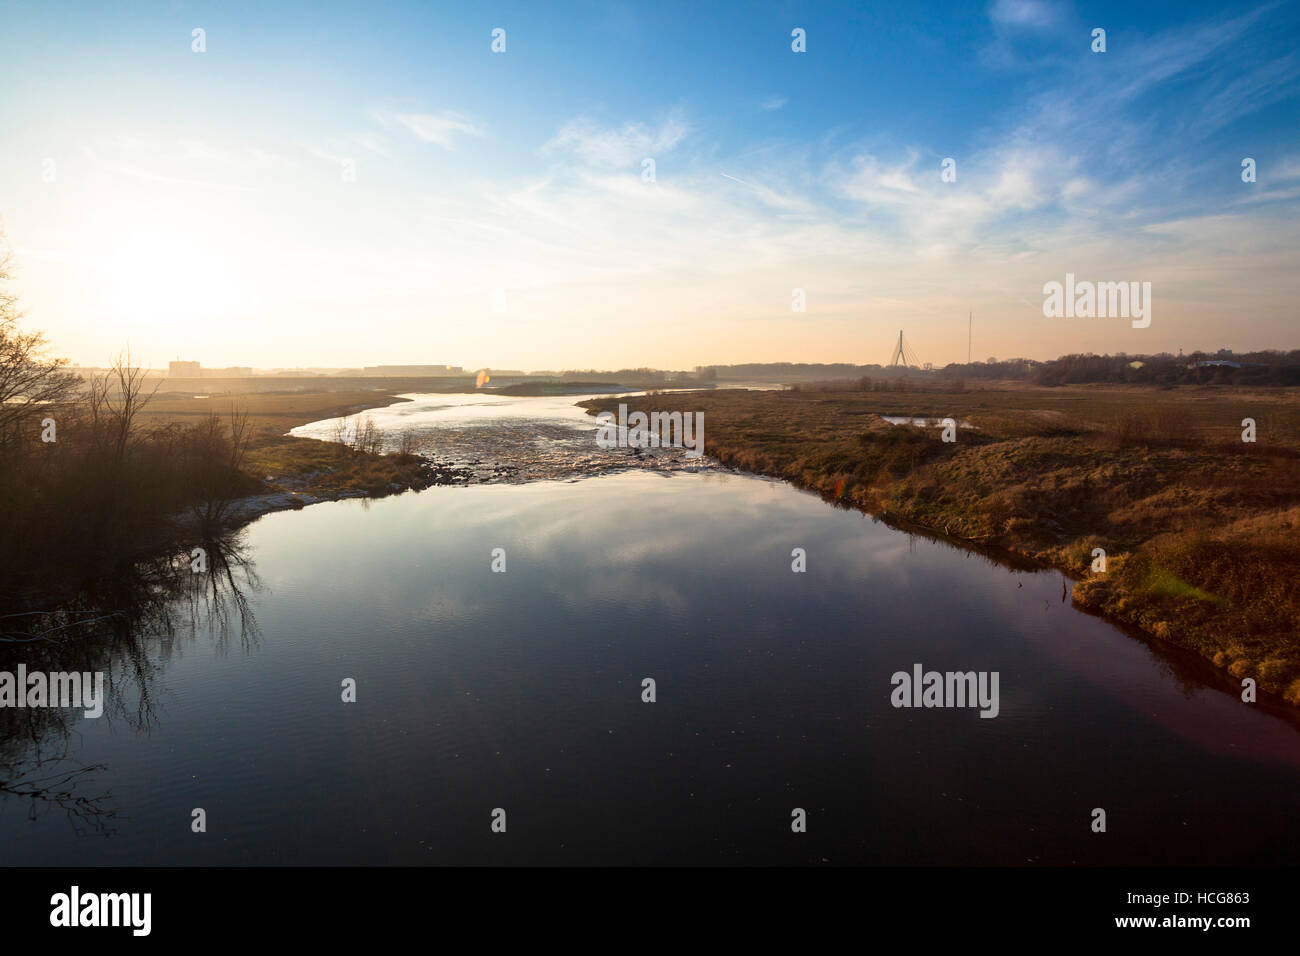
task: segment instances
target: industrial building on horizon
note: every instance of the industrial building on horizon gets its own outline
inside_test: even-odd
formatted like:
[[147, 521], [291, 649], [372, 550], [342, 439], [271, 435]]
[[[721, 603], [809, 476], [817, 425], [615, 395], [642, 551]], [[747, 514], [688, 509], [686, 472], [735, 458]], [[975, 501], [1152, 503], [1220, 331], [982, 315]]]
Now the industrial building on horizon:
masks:
[[169, 362], [167, 377], [172, 378], [222, 378], [251, 377], [254, 373], [253, 367], [230, 367], [219, 369], [204, 369], [198, 361], [178, 361]]
[[461, 366], [443, 365], [381, 365], [363, 367], [360, 374], [365, 377], [435, 377], [458, 376], [469, 374]]

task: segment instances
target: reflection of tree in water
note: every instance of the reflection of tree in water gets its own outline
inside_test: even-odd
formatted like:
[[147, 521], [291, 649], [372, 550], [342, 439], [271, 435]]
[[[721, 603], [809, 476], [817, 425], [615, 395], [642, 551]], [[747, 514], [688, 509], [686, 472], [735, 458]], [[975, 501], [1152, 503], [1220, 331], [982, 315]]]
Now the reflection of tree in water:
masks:
[[[247, 595], [263, 588], [239, 533], [203, 541], [208, 571], [195, 574], [189, 553], [167, 555], [131, 565], [86, 584], [75, 597], [41, 610], [0, 608], [0, 669], [14, 673], [21, 662], [29, 672], [103, 672], [103, 720], [122, 719], [131, 729], [148, 733], [158, 720], [159, 675], [173, 654], [203, 634], [225, 652], [236, 638], [245, 652], [256, 645], [259, 634]], [[61, 808], [79, 834], [83, 827], [106, 833], [115, 811], [109, 805], [110, 794], [87, 795], [85, 791], [105, 765], [70, 766], [69, 742], [76, 723], [84, 717], [82, 709], [50, 707], [24, 708], [0, 707], [0, 804], [13, 797], [30, 801], [29, 817]]]
[[117, 812], [108, 804], [111, 794], [107, 792], [101, 795], [88, 796], [78, 791], [78, 786], [97, 772], [105, 769], [105, 765], [98, 764], [74, 768], [61, 768], [48, 773], [42, 773], [43, 767], [39, 764], [21, 773], [17, 778], [0, 781], [0, 796], [26, 798], [29, 802], [29, 819], [34, 820], [44, 811], [61, 808], [79, 836], [89, 829], [106, 834], [114, 832], [108, 822]]

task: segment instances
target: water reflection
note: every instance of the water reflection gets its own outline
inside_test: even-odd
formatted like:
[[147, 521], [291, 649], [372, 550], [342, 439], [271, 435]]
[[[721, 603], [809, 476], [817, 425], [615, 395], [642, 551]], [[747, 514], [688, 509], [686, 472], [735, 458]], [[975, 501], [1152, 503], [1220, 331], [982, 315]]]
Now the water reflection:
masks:
[[[263, 517], [246, 532], [256, 574], [241, 546], [210, 549], [210, 574], [192, 575], [189, 553], [108, 578], [51, 617], [6, 618], [6, 630], [37, 641], [4, 647], [9, 658], [47, 669], [102, 669], [111, 675], [109, 710], [97, 721], [70, 710], [2, 712], [0, 864], [353, 865], [504, 863], [1220, 863], [1295, 859], [1300, 840], [1290, 796], [1300, 784], [1300, 733], [1239, 696], [1207, 662], [1131, 637], [1071, 607], [1066, 579], [824, 503], [781, 483], [733, 475], [631, 472], [578, 481], [443, 488], [371, 502], [335, 502]], [[928, 669], [1000, 673], [1000, 716], [986, 721], [969, 712], [892, 708], [890, 674], [919, 662]], [[1105, 806], [1122, 839], [1098, 840], [1087, 825], [1091, 807]], [[219, 839], [195, 839], [188, 822], [196, 806], [220, 827]], [[487, 810], [508, 807], [510, 839], [491, 838]], [[789, 838], [790, 808], [809, 809], [809, 832]], [[340, 701], [340, 680], [356, 679], [357, 703]], [[807, 550], [807, 573], [791, 573], [793, 547]], [[489, 570], [495, 547], [508, 552], [508, 573]], [[641, 701], [643, 678], [658, 680], [658, 702]], [[1222, 827], [1224, 819], [1252, 821], [1247, 831]], [[77, 836], [116, 828], [112, 841]]]
[[[157, 723], [158, 686], [165, 665], [180, 644], [203, 637], [225, 652], [234, 645], [247, 652], [257, 645], [259, 633], [248, 595], [263, 589], [247, 550], [244, 531], [200, 540], [207, 571], [195, 573], [193, 552], [169, 554], [121, 567], [83, 584], [74, 597], [41, 609], [6, 610], [0, 617], [0, 671], [15, 673], [22, 664], [28, 673], [101, 673], [104, 679], [104, 712], [97, 720], [120, 721], [131, 731], [148, 733]], [[106, 764], [77, 765], [69, 742], [86, 716], [82, 707], [0, 707], [0, 799], [26, 801], [31, 821], [48, 812], [62, 811], [77, 832], [111, 833], [115, 812], [110, 793], [97, 786]]]

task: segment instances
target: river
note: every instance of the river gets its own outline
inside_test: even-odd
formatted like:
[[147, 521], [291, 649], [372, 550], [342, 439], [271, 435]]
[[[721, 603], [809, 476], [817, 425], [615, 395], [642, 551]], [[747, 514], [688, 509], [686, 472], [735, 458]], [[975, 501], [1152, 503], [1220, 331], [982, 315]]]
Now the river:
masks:
[[[57, 662], [109, 672], [105, 716], [7, 710], [0, 740], [0, 864], [122, 864], [1215, 864], [1292, 863], [1300, 850], [1300, 729], [1287, 711], [1241, 701], [1237, 682], [1175, 649], [1156, 646], [1072, 607], [1062, 574], [1015, 568], [973, 551], [896, 529], [786, 485], [689, 460], [647, 464], [592, 451], [594, 422], [566, 398], [493, 400], [477, 396], [423, 396], [372, 414], [386, 428], [403, 418], [441, 453], [483, 463], [483, 481], [370, 501], [340, 501], [264, 516], [239, 534], [200, 585], [177, 577], [110, 642]], [[998, 674], [997, 716], [985, 718], [976, 707], [894, 707], [892, 674], [922, 669]], [[546, 466], [495, 458], [543, 447]], [[203, 809], [207, 832], [193, 832], [194, 809]], [[1106, 832], [1094, 832], [1095, 809], [1105, 810]], [[796, 810], [804, 811], [806, 833], [791, 830]], [[355, 681], [355, 702], [343, 702], [345, 680]], [[325, 436], [330, 422], [299, 430]]]

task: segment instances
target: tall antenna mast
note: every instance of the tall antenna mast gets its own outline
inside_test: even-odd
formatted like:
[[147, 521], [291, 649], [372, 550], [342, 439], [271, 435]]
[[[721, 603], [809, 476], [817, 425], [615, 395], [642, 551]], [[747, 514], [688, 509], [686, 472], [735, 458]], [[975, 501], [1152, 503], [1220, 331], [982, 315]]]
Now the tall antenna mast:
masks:
[[968, 315], [968, 359], [967, 364], [971, 364], [971, 347], [973, 324], [973, 309]]

